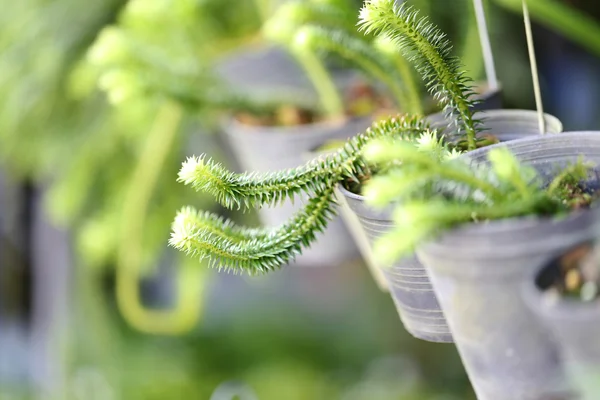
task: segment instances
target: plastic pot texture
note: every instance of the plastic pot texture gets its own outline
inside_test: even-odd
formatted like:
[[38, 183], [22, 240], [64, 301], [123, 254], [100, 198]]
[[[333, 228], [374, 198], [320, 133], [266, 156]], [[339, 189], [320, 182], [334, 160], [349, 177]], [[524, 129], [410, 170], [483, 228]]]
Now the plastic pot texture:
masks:
[[[474, 113], [474, 118], [482, 120], [482, 134], [491, 134], [495, 136], [502, 142], [518, 139], [528, 136], [540, 134], [538, 122], [538, 115], [536, 111], [532, 110], [515, 110], [502, 109], [498, 110], [491, 110], [481, 111]], [[426, 118], [429, 122], [432, 128], [436, 128], [442, 133], [448, 134], [452, 132], [453, 128], [453, 123], [448, 121], [442, 112], [430, 115]], [[545, 114], [545, 119], [546, 133], [561, 133], [564, 129], [559, 119], [549, 114]]]
[[[556, 342], [524, 302], [521, 292], [522, 283], [551, 258], [589, 237], [596, 223], [589, 211], [580, 211], [562, 219], [529, 217], [494, 221], [484, 224], [467, 224], [444, 234], [437, 239], [417, 248], [418, 258], [426, 268], [466, 369], [479, 400], [510, 400], [568, 398], [568, 388]], [[506, 145], [524, 164], [534, 166], [548, 181], [568, 163], [577, 161], [580, 155], [596, 164], [600, 164], [600, 132], [572, 132], [559, 135], [541, 135], [479, 149], [464, 156], [476, 163], [486, 163], [488, 150]]]
[[[453, 341], [452, 337], [424, 267], [420, 263], [414, 256], [396, 263], [390, 268], [382, 268], [387, 281], [387, 287], [391, 294], [401, 319], [406, 329], [414, 336], [420, 339], [435, 342], [449, 343]], [[521, 110], [494, 110], [476, 113], [476, 117], [482, 118], [485, 131], [492, 132], [502, 141], [506, 141], [539, 134], [537, 127], [537, 115], [535, 111]], [[364, 197], [350, 192], [340, 186], [339, 191], [344, 195], [347, 204], [356, 215], [371, 244], [379, 237], [391, 229], [392, 225], [392, 219], [389, 211], [376, 211], [364, 204]], [[427, 117], [433, 127], [447, 131], [446, 118], [440, 113]], [[562, 125], [558, 119], [546, 114], [546, 124], [548, 132], [557, 133], [562, 132]]]
[[[414, 256], [395, 262], [392, 266], [380, 268], [387, 281], [387, 286], [402, 321], [407, 331], [416, 338], [432, 342], [451, 343], [453, 339], [445, 319], [425, 270]], [[390, 209], [378, 210], [371, 208], [364, 203], [364, 197], [350, 192], [339, 184], [338, 190], [345, 198], [347, 206], [358, 218], [363, 230], [371, 245], [382, 235], [391, 229], [393, 225]]]
[[[366, 130], [372, 124], [372, 118], [365, 117], [336, 122], [325, 122], [292, 127], [260, 127], [244, 125], [231, 118], [223, 128], [232, 149], [242, 169], [248, 171], [266, 172], [301, 166], [306, 160], [306, 154], [318, 146], [329, 140], [346, 139]], [[336, 219], [330, 222], [326, 231], [318, 236], [317, 240], [296, 259], [298, 265], [314, 266], [333, 265], [359, 256], [356, 246], [340, 219]], [[295, 203], [288, 201], [271, 208], [263, 208], [259, 210], [259, 216], [263, 225], [276, 226], [284, 222], [303, 206], [305, 199], [296, 199]]]
[[[560, 273], [560, 267], [557, 257], [535, 272], [533, 276], [524, 283], [524, 298], [531, 309], [551, 331], [559, 345], [570, 380], [578, 392], [578, 399], [585, 400], [597, 400], [600, 396], [600, 304], [597, 300], [592, 302], [582, 302], [570, 299], [556, 299], [551, 302], [543, 293]], [[598, 238], [599, 233], [597, 229], [590, 233], [589, 242]], [[593, 217], [597, 224], [600, 217], [597, 210]]]

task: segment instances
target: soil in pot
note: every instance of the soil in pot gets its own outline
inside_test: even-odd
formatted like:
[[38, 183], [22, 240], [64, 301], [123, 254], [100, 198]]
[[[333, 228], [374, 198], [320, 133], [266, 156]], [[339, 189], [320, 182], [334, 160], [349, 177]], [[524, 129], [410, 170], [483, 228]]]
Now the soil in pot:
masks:
[[[237, 121], [243, 124], [251, 126], [276, 127], [290, 127], [304, 125], [323, 123], [332, 120], [311, 108], [295, 105], [282, 105], [273, 110], [260, 115], [247, 113], [238, 113], [235, 117]], [[376, 115], [386, 115], [392, 112], [393, 108], [393, 104], [388, 97], [380, 95], [372, 86], [364, 82], [355, 82], [346, 90], [345, 97], [345, 103], [347, 107], [343, 116], [339, 116], [339, 119], [348, 118], [358, 118]]]

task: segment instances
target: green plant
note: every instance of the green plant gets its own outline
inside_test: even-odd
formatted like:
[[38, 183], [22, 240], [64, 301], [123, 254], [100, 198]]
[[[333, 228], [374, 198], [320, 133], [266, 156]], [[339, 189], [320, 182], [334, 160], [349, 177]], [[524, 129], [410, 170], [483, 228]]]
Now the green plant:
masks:
[[[88, 105], [91, 111], [78, 117], [86, 122], [75, 139], [63, 143], [64, 166], [52, 188], [50, 202], [55, 217], [75, 230], [78, 254], [89, 269], [115, 268], [117, 301], [124, 317], [134, 326], [146, 332], [169, 334], [179, 334], [196, 326], [202, 309], [202, 288], [210, 278], [208, 274], [198, 275], [199, 270], [185, 267], [189, 260], [179, 255], [173, 259], [181, 271], [176, 278], [178, 301], [171, 310], [147, 310], [140, 300], [140, 277], [149, 275], [165, 255], [165, 233], [172, 219], [171, 211], [186, 193], [171, 178], [178, 168], [180, 159], [199, 130], [198, 113], [208, 109], [204, 95], [210, 97], [210, 103], [243, 103], [246, 99], [220, 92], [216, 85], [208, 86], [212, 79], [208, 65], [225, 51], [256, 34], [260, 26], [253, 17], [252, 5], [226, 0], [207, 0], [200, 2], [185, 0], [133, 0], [121, 11], [115, 23], [101, 30], [92, 46], [82, 48], [88, 57], [78, 57], [65, 80], [66, 91], [74, 101]], [[189, 201], [208, 209], [217, 209], [210, 199], [188, 197]], [[216, 146], [213, 136], [203, 137], [202, 145]], [[96, 84], [108, 94], [112, 108], [96, 89]], [[249, 107], [261, 103], [254, 100]], [[79, 150], [73, 155], [72, 147]]]
[[330, 116], [340, 115], [342, 101], [322, 62], [330, 55], [336, 55], [360, 70], [376, 82], [384, 83], [398, 106], [408, 113], [421, 113], [422, 108], [419, 90], [415, 83], [411, 68], [403, 56], [382, 37], [377, 39], [370, 35], [358, 32], [356, 28], [356, 13], [347, 6], [342, 8], [318, 1], [300, 2], [285, 3], [265, 26], [264, 31], [269, 38], [284, 45], [298, 60], [304, 67], [320, 95], [321, 100]]
[[[384, 262], [392, 262], [398, 258], [410, 254], [418, 244], [434, 238], [441, 233], [458, 225], [470, 222], [478, 222], [531, 215], [545, 216], [558, 215], [569, 211], [573, 202], [579, 202], [584, 194], [578, 189], [579, 183], [588, 176], [590, 166], [582, 162], [575, 163], [564, 169], [547, 186], [532, 167], [523, 166], [506, 148], [501, 147], [490, 150], [488, 155], [489, 165], [471, 165], [467, 159], [454, 157], [457, 153], [448, 153], [447, 146], [431, 134], [414, 143], [383, 140], [371, 142], [364, 151], [365, 158], [369, 163], [389, 165], [384, 173], [374, 177], [365, 187], [364, 192], [367, 203], [380, 207], [392, 203], [396, 204], [393, 216], [394, 228], [376, 243], [374, 250]], [[404, 161], [399, 167], [393, 164], [399, 159]]]
[[393, 40], [414, 59], [430, 90], [446, 109], [450, 117], [455, 117], [456, 124], [465, 127], [447, 143], [430, 131], [421, 116], [408, 116], [377, 122], [366, 132], [353, 137], [337, 152], [312, 161], [298, 168], [265, 174], [248, 173], [234, 174], [204, 156], [188, 159], [180, 170], [179, 180], [199, 191], [210, 194], [226, 208], [273, 206], [286, 199], [293, 199], [300, 194], [307, 195], [310, 199], [306, 206], [285, 224], [274, 228], [251, 228], [239, 227], [215, 214], [200, 212], [188, 207], [180, 211], [174, 221], [170, 245], [200, 259], [209, 258], [212, 266], [237, 272], [259, 273], [270, 271], [291, 260], [313, 241], [316, 233], [325, 229], [328, 220], [334, 213], [334, 188], [341, 180], [360, 182], [361, 176], [370, 175], [370, 167], [361, 156], [363, 148], [375, 138], [400, 138], [428, 146], [432, 157], [442, 157], [429, 142], [433, 141], [447, 149], [450, 155], [458, 154], [464, 135], [470, 150], [478, 145], [475, 135], [478, 125], [470, 109], [473, 103], [470, 99], [471, 92], [464, 74], [460, 72], [458, 60], [451, 56], [449, 43], [435, 27], [423, 19], [419, 19], [410, 7], [396, 7], [393, 0], [373, 0], [367, 1], [361, 13], [364, 29], [385, 34], [385, 40]]
[[470, 79], [465, 74], [461, 66], [460, 60], [452, 54], [452, 47], [445, 34], [428, 21], [427, 17], [420, 17], [418, 11], [405, 3], [399, 5], [393, 0], [367, 0], [361, 11], [360, 18], [360, 23], [363, 30], [368, 33], [383, 33], [398, 46], [400, 50], [408, 56], [422, 76], [428, 90], [441, 104], [449, 118], [456, 121], [456, 132], [459, 136], [464, 131], [467, 142], [467, 147], [470, 151], [476, 148], [476, 137], [478, 121], [474, 119], [471, 110], [475, 102], [471, 96], [473, 92], [470, 86]]
[[219, 203], [229, 208], [245, 208], [257, 206], [274, 205], [286, 199], [292, 199], [302, 193], [307, 193], [311, 197], [306, 206], [283, 225], [273, 228], [249, 228], [237, 226], [232, 222], [212, 213], [199, 212], [190, 207], [182, 209], [174, 220], [170, 245], [200, 259], [209, 258], [212, 265], [222, 269], [253, 274], [271, 271], [291, 260], [315, 239], [315, 234], [323, 230], [334, 213], [335, 202], [334, 195], [335, 184], [344, 179], [357, 179], [356, 175], [364, 173], [369, 169], [360, 156], [363, 147], [374, 138], [390, 136], [410, 138], [425, 130], [426, 126], [419, 117], [400, 117], [375, 123], [369, 130], [349, 140], [339, 151], [321, 159], [316, 159], [299, 168], [266, 174], [247, 173], [235, 174], [227, 171], [219, 164], [201, 157], [187, 159], [179, 174], [179, 180], [203, 192], [212, 194]]

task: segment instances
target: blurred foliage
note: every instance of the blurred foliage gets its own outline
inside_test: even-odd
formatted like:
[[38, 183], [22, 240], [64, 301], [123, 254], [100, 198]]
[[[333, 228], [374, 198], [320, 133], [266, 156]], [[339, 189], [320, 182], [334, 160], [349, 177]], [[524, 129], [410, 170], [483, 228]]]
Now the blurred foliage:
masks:
[[[473, 398], [455, 349], [452, 345], [433, 345], [410, 338], [404, 330], [389, 297], [381, 293], [370, 283], [367, 271], [358, 264], [335, 272], [349, 290], [333, 293], [328, 297], [332, 303], [341, 302], [340, 306], [329, 310], [307, 307], [285, 296], [273, 301], [273, 293], [258, 298], [242, 289], [241, 297], [247, 304], [236, 306], [235, 311], [225, 314], [216, 309], [206, 317], [207, 323], [187, 337], [173, 338], [145, 336], [131, 331], [119, 323], [118, 317], [104, 301], [102, 280], [98, 279], [97, 271], [89, 270], [76, 282], [81, 301], [78, 305], [77, 325], [71, 335], [77, 338], [79, 345], [73, 352], [74, 368], [68, 378], [67, 386], [60, 400], [170, 400], [197, 399], [230, 400], [231, 397], [210, 397], [219, 388], [243, 386], [254, 394], [257, 400], [401, 400], [467, 400]], [[308, 278], [299, 293], [305, 297], [314, 285]], [[326, 280], [331, 271], [316, 274]]]
[[[528, 0], [528, 5], [532, 19], [537, 22], [560, 33], [569, 39], [597, 55], [600, 55], [600, 22], [588, 13], [558, 0]], [[498, 5], [518, 14], [522, 14], [522, 4], [521, 0], [494, 0]]]
[[[88, 50], [102, 30], [104, 39], [116, 31], [130, 38], [138, 50], [167, 76], [169, 71], [195, 72], [211, 65], [221, 54], [258, 41], [260, 26], [278, 1], [269, 0], [134, 0], [127, 3], [123, 0], [23, 0], [4, 3], [0, 18], [0, 88], [4, 102], [0, 114], [0, 162], [9, 173], [51, 187], [49, 206], [56, 220], [73, 228], [81, 261], [78, 268], [92, 275], [76, 283], [75, 303], [82, 305], [73, 333], [75, 344], [69, 359], [74, 367], [64, 400], [91, 399], [90, 393], [107, 394], [103, 399], [209, 399], [216, 387], [234, 378], [248, 383], [261, 400], [280, 400], [283, 386], [289, 399], [399, 400], [453, 399], [436, 393], [456, 393], [456, 399], [469, 399], [466, 379], [453, 348], [407, 339], [390, 300], [372, 292], [362, 294], [357, 302], [346, 306], [352, 323], [331, 319], [310, 318], [292, 307], [282, 305], [270, 324], [265, 310], [276, 301], [248, 305], [245, 297], [238, 316], [226, 320], [221, 326], [205, 327], [192, 335], [180, 339], [142, 336], [120, 325], [119, 317], [101, 306], [85, 299], [84, 292], [101, 304], [107, 300], [103, 268], [115, 265], [127, 226], [136, 225], [141, 237], [127, 238], [138, 242], [139, 262], [144, 269], [155, 265], [162, 257], [174, 210], [186, 203], [208, 210], [214, 206], [174, 181], [182, 159], [191, 152], [219, 153], [220, 145], [215, 137], [200, 134], [205, 115], [187, 112], [182, 115], [168, 150], [145, 188], [147, 207], [142, 220], [130, 221], [125, 213], [136, 205], [126, 200], [138, 185], [134, 178], [141, 157], [153, 149], [148, 143], [163, 105], [163, 98], [140, 96], [114, 108], [96, 88], [99, 70], [90, 67]], [[446, 0], [410, 0], [451, 36], [472, 77], [481, 76], [481, 58], [472, 12], [461, 12], [464, 18], [455, 18], [459, 9], [470, 9], [471, 0], [457, 0], [448, 8]], [[518, 30], [506, 23], [496, 4], [491, 24], [502, 45], [502, 57], [496, 58], [507, 93], [515, 99], [531, 91], [519, 77], [528, 73], [526, 55], [518, 53], [522, 42]], [[596, 50], [589, 20], [560, 6], [558, 0], [537, 0], [530, 6], [533, 18]], [[403, 354], [400, 358], [373, 364], [368, 364], [388, 354]], [[508, 4], [515, 1], [497, 0], [487, 3]], [[102, 83], [111, 84], [110, 74]]]

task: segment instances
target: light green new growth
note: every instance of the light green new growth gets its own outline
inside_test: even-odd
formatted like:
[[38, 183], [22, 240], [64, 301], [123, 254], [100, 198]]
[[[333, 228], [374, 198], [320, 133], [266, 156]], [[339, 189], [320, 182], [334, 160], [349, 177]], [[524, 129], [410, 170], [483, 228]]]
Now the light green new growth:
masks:
[[367, 0], [360, 14], [360, 28], [367, 33], [383, 34], [395, 42], [408, 59], [413, 62], [429, 90], [439, 102], [444, 109], [448, 117], [456, 122], [457, 133], [466, 135], [469, 151], [476, 148], [475, 138], [478, 122], [474, 120], [471, 108], [475, 103], [471, 98], [473, 91], [469, 84], [469, 80], [464, 73], [459, 59], [452, 55], [452, 47], [445, 34], [436, 27], [425, 17], [420, 18], [418, 12], [405, 3], [398, 6], [394, 0]]
[[423, 151], [424, 147], [410, 142], [390, 142], [386, 140], [375, 141], [367, 146], [364, 152], [367, 162], [385, 162], [402, 159], [403, 164], [373, 178], [365, 187], [364, 192], [367, 203], [380, 208], [391, 203], [397, 204], [393, 216], [394, 228], [375, 244], [375, 252], [383, 262], [390, 263], [413, 252], [416, 246], [459, 224], [477, 221], [493, 220], [528, 215], [553, 215], [568, 211], [568, 205], [564, 200], [565, 183], [578, 183], [587, 177], [590, 167], [580, 162], [568, 167], [546, 187], [533, 168], [522, 166], [511, 152], [503, 147], [493, 149], [488, 152], [488, 164], [470, 165], [466, 159], [456, 159], [456, 153], [448, 152], [441, 143], [432, 138], [431, 145], [438, 148], [438, 152]]
[[195, 189], [212, 195], [219, 203], [228, 208], [255, 207], [266, 205], [273, 205], [285, 199], [292, 198], [301, 193], [313, 193], [326, 187], [334, 185], [343, 178], [365, 173], [368, 169], [360, 154], [365, 145], [374, 139], [388, 137], [416, 137], [427, 129], [427, 124], [418, 116], [400, 116], [374, 123], [367, 131], [349, 139], [341, 149], [323, 158], [315, 159], [298, 168], [266, 173], [246, 173], [236, 174], [225, 169], [222, 165], [202, 156], [189, 158], [183, 165], [179, 173], [179, 181], [191, 186]]
[[229, 222], [224, 222], [228, 230], [233, 230], [235, 234], [229, 237], [226, 231], [214, 231], [214, 218], [200, 219], [186, 218], [189, 209], [178, 215], [173, 225], [173, 232], [169, 243], [174, 247], [196, 257], [210, 259], [210, 265], [219, 269], [230, 270], [236, 273], [246, 272], [252, 275], [271, 271], [290, 261], [315, 239], [315, 235], [326, 228], [328, 220], [336, 213], [333, 209], [334, 203], [334, 185], [324, 190], [315, 193], [315, 197], [309, 200], [308, 204], [290, 220], [278, 228], [266, 228], [261, 230], [242, 228], [233, 228]]
[[367, 172], [369, 168], [362, 158], [362, 150], [372, 140], [380, 138], [415, 140], [428, 131], [426, 123], [418, 116], [408, 117], [404, 116], [374, 123], [370, 129], [347, 141], [345, 145], [336, 152], [322, 158], [315, 159], [300, 167], [267, 174], [235, 174], [225, 170], [222, 166], [202, 157], [188, 159], [178, 176], [181, 181], [197, 189], [211, 194], [222, 204], [228, 207], [252, 207], [272, 204], [301, 194], [307, 194], [310, 199], [304, 208], [283, 225], [275, 228], [249, 228], [237, 226], [232, 222], [212, 213], [195, 211], [188, 206], [179, 212], [174, 223], [170, 244], [191, 255], [201, 258], [210, 258], [212, 266], [236, 272], [261, 273], [277, 268], [291, 260], [314, 241], [315, 235], [326, 227], [329, 219], [335, 214], [334, 190], [339, 181], [346, 179], [357, 179], [357, 175]]

